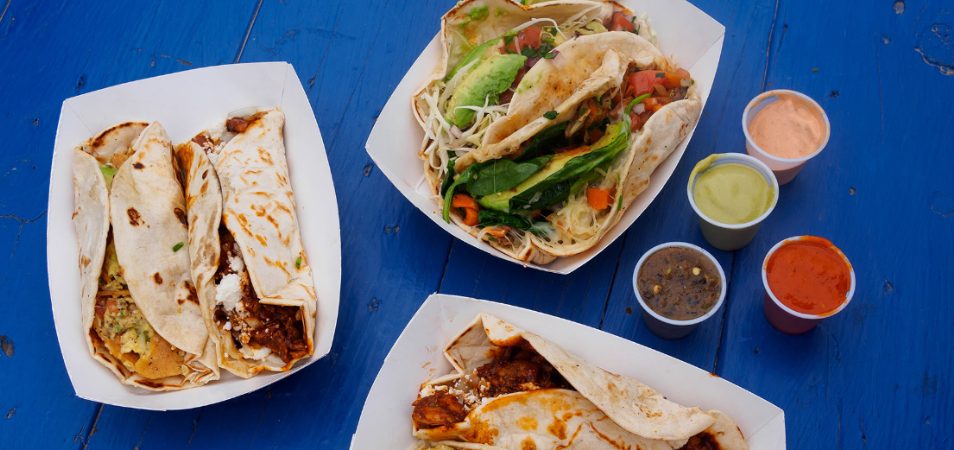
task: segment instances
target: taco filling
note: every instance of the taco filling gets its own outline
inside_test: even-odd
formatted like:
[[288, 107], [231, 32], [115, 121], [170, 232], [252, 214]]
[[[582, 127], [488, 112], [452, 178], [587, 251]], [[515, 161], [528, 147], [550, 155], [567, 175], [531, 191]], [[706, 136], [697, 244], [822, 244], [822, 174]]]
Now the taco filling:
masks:
[[295, 308], [261, 303], [255, 292], [246, 269], [240, 248], [224, 224], [219, 229], [221, 252], [218, 270], [214, 279], [216, 286], [214, 317], [216, 324], [231, 337], [234, 345], [245, 358], [261, 361], [270, 355], [275, 355], [286, 363], [307, 355], [309, 351], [304, 331], [300, 308]]
[[631, 63], [624, 74], [622, 84], [583, 101], [569, 117], [560, 121], [555, 110], [543, 115], [554, 123], [523, 144], [515, 154], [508, 157], [472, 164], [460, 173], [454, 171], [455, 156], [450, 156], [442, 185], [443, 213], [446, 221], [454, 214], [466, 225], [478, 229], [480, 238], [515, 250], [524, 245], [529, 233], [541, 240], [557, 244], [574, 239], [595, 235], [606, 217], [619, 212], [622, 180], [628, 167], [620, 158], [628, 149], [634, 137], [657, 111], [667, 104], [686, 98], [691, 81], [689, 73], [683, 69], [665, 70], [661, 67], [641, 67]]
[[[655, 36], [645, 19], [612, 2], [573, 5], [575, 12], [552, 5], [514, 6], [512, 13], [497, 13], [503, 17], [533, 17], [521, 23], [478, 14], [488, 5], [475, 1], [462, 3], [444, 18], [445, 69], [414, 97], [415, 113], [425, 133], [420, 157], [425, 161], [425, 177], [440, 200], [443, 220], [456, 222], [473, 235], [516, 259], [543, 263], [591, 249], [622, 216], [624, 211], [648, 184], [648, 177], [689, 132], [698, 116], [699, 105], [690, 74], [665, 58], [654, 45]], [[649, 120], [666, 106], [677, 102], [658, 120]], [[493, 32], [511, 27], [499, 36]]]
[[413, 404], [412, 419], [417, 428], [430, 428], [450, 426], [465, 419], [469, 411], [478, 406], [487, 399], [511, 393], [555, 388], [572, 389], [568, 382], [562, 377], [550, 363], [543, 358], [525, 341], [521, 340], [518, 344], [511, 347], [497, 347], [492, 360], [448, 384], [426, 384], [420, 392], [419, 397]]
[[189, 372], [185, 366], [185, 352], [176, 348], [156, 333], [155, 329], [147, 322], [133, 300], [119, 264], [113, 239], [110, 233], [106, 250], [105, 260], [99, 280], [99, 289], [95, 298], [93, 326], [89, 336], [104, 345], [112, 357], [121, 362], [124, 368], [149, 379], [160, 379], [173, 376], [185, 375]]

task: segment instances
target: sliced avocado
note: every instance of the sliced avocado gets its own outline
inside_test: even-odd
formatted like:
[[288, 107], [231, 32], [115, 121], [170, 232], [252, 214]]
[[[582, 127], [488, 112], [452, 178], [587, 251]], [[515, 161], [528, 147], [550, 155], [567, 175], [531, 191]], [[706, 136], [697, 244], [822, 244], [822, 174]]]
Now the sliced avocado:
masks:
[[515, 188], [483, 197], [477, 201], [486, 208], [504, 212], [529, 211], [550, 206], [564, 200], [569, 196], [575, 180], [603, 164], [616, 158], [628, 145], [630, 134], [630, 126], [628, 121], [624, 120], [608, 126], [603, 137], [585, 151], [572, 151], [555, 155], [546, 166]]
[[510, 54], [497, 54], [481, 60], [463, 79], [457, 87], [449, 100], [446, 113], [446, 117], [449, 122], [462, 129], [466, 128], [473, 123], [475, 116], [475, 111], [462, 107], [477, 106], [483, 106], [488, 97], [490, 97], [490, 104], [496, 104], [498, 95], [507, 90], [513, 83], [519, 71], [527, 60], [527, 56]]
[[100, 169], [103, 175], [108, 189], [112, 188], [111, 187], [112, 180], [116, 173], [118, 169], [111, 165], [105, 164], [100, 165]]
[[496, 38], [487, 41], [471, 49], [453, 68], [446, 76], [443, 80], [447, 81], [451, 79], [462, 69], [473, 62], [483, 57], [487, 50], [499, 44], [501, 40], [500, 38]]

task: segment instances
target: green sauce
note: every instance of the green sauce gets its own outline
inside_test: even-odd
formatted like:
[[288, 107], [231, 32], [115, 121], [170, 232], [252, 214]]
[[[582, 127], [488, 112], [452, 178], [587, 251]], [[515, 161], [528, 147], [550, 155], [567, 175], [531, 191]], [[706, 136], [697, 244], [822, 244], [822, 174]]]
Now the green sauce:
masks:
[[719, 155], [713, 155], [697, 163], [690, 178], [695, 180], [693, 191], [693, 198], [698, 209], [706, 216], [715, 221], [727, 224], [740, 224], [753, 221], [766, 212], [771, 206], [776, 194], [763, 175], [752, 167], [739, 163], [731, 163], [712, 165]]

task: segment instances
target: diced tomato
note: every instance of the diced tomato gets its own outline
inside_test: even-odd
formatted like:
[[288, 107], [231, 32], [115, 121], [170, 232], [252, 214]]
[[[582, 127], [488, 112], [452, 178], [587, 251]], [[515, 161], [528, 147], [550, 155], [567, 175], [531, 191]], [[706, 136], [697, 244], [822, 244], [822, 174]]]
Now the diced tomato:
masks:
[[597, 210], [603, 210], [608, 208], [612, 201], [612, 196], [610, 190], [590, 187], [586, 190], [587, 197], [587, 201], [590, 207]]
[[633, 73], [628, 76], [628, 86], [630, 91], [630, 95], [636, 96], [652, 92], [654, 85], [660, 85], [668, 89], [673, 89], [682, 87], [683, 80], [690, 79], [689, 73], [681, 68], [674, 72], [665, 72], [653, 70], [645, 70]]
[[479, 223], [478, 214], [478, 206], [476, 201], [468, 195], [464, 194], [454, 194], [451, 205], [452, 207], [461, 209], [464, 213], [464, 223], [469, 226], [475, 226]]
[[520, 31], [505, 47], [505, 51], [508, 53], [519, 53], [522, 49], [527, 48], [538, 49], [541, 45], [541, 36], [543, 27], [540, 25], [532, 25]]
[[655, 112], [659, 110], [663, 105], [657, 97], [651, 97], [644, 100], [644, 104], [647, 111], [651, 112]]
[[649, 93], [653, 91], [653, 85], [660, 83], [662, 79], [656, 74], [665, 74], [663, 72], [652, 70], [644, 70], [628, 75], [628, 80], [629, 94], [635, 97], [644, 94]]
[[621, 12], [618, 11], [613, 14], [609, 20], [607, 27], [611, 31], [626, 31], [631, 32], [635, 31], [635, 27], [631, 19]]

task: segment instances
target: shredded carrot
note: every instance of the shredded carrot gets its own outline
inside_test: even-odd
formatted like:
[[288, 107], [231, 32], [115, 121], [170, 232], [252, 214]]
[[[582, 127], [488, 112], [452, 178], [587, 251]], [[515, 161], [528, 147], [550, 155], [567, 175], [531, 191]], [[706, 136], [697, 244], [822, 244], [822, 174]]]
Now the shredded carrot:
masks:
[[452, 207], [462, 209], [464, 213], [464, 223], [469, 226], [475, 226], [479, 223], [478, 216], [479, 209], [475, 200], [467, 194], [454, 194], [451, 205]]
[[586, 190], [588, 204], [594, 209], [599, 210], [603, 210], [609, 207], [612, 201], [610, 190], [590, 187]]

